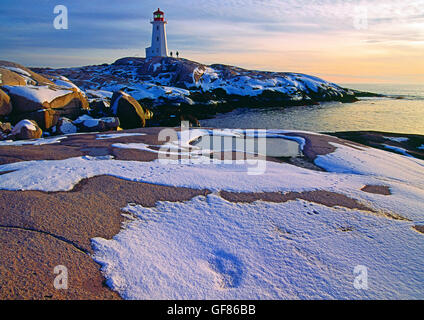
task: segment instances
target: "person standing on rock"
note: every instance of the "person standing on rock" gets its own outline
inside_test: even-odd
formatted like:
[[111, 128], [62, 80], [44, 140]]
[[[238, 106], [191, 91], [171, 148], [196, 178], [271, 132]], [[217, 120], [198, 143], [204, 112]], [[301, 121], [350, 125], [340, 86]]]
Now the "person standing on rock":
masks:
[[176, 55], [178, 59], [179, 57], [179, 52], [177, 50]]
[[173, 56], [173, 52], [171, 50], [170, 55], [172, 58]]

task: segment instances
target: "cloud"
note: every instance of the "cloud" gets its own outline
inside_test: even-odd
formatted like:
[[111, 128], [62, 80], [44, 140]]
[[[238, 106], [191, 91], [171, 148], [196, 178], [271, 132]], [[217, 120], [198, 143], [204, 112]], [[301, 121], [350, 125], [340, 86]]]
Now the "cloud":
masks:
[[[58, 1], [46, 0], [2, 0], [0, 11], [0, 50], [3, 59], [15, 60], [26, 64], [59, 66], [111, 62], [118, 54], [143, 56], [145, 47], [149, 46], [151, 34], [150, 20], [155, 9], [159, 6], [163, 9], [169, 22], [167, 27], [170, 50], [177, 50], [198, 61], [232, 63], [257, 68], [265, 68], [275, 70], [296, 70], [322, 73], [325, 68], [334, 69], [327, 57], [331, 56], [333, 61], [352, 59], [350, 63], [355, 64], [357, 57], [367, 56], [370, 61], [377, 55], [393, 58], [388, 68], [395, 68], [397, 59], [423, 49], [424, 13], [423, 0], [414, 0], [403, 2], [392, 0], [186, 0], [179, 1], [163, 0], [124, 0], [120, 1], [80, 0], [61, 0], [69, 8], [69, 30], [55, 30], [52, 23], [54, 18], [53, 9]], [[362, 31], [354, 28], [355, 9], [359, 6], [367, 9], [368, 27]], [[362, 68], [369, 68], [361, 60]]]

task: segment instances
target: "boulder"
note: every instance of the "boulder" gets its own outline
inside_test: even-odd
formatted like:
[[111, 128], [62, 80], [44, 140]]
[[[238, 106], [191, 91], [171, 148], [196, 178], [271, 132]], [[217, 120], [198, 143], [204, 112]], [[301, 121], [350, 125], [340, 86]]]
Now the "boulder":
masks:
[[77, 126], [73, 124], [71, 120], [67, 118], [63, 117], [62, 117], [58, 119], [57, 124], [53, 127], [52, 128], [52, 132], [60, 135], [65, 134], [69, 134], [76, 133], [78, 130]]
[[52, 85], [48, 86], [35, 86], [29, 85], [27, 86], [4, 86], [3, 89], [9, 94], [13, 107], [13, 111], [10, 116], [12, 120], [16, 122], [25, 119], [30, 119], [36, 121], [43, 130], [47, 130], [56, 125], [57, 121], [60, 117], [66, 117], [71, 119], [75, 119], [80, 115], [82, 110], [89, 110], [88, 102], [82, 92], [74, 88], [60, 88]]
[[8, 139], [17, 140], [33, 139], [37, 139], [42, 137], [42, 131], [35, 121], [26, 119], [17, 123], [13, 128], [10, 135], [9, 134]]
[[12, 106], [10, 98], [4, 91], [0, 89], [0, 116], [4, 116], [10, 114], [12, 110]]
[[94, 117], [104, 117], [109, 115], [111, 111], [110, 104], [108, 101], [104, 100], [96, 100], [98, 101], [94, 101], [90, 102], [90, 115], [92, 115]]
[[[25, 113], [20, 113], [18, 114], [13, 112], [10, 117], [13, 123], [15, 123], [24, 119], [28, 119], [33, 120], [44, 130], [48, 130], [56, 125], [60, 117], [64, 117], [69, 115], [69, 113], [62, 110], [42, 109], [36, 111]], [[80, 113], [80, 111], [73, 117], [76, 118]]]
[[122, 128], [125, 129], [130, 129], [135, 128], [144, 127], [146, 123], [146, 117], [144, 111], [142, 107], [134, 98], [122, 91], [118, 91], [113, 93], [111, 104], [111, 110], [112, 114], [118, 117]]
[[14, 108], [14, 112], [19, 113], [24, 113], [36, 111], [42, 109], [88, 109], [88, 102], [81, 92], [75, 89], [67, 88], [61, 88], [53, 86], [38, 86], [29, 85], [25, 86], [3, 86], [3, 90], [10, 96]]

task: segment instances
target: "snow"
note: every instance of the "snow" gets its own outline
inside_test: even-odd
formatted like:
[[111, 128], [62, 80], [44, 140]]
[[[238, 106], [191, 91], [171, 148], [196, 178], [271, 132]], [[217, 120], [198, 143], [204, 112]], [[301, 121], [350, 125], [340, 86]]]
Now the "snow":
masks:
[[391, 141], [402, 143], [400, 142], [405, 142], [409, 140], [409, 138], [405, 137], [388, 137], [384, 136], [382, 137], [388, 140], [392, 140]]
[[399, 147], [397, 147], [385, 144], [382, 144], [384, 147], [390, 150], [392, 150], [399, 153], [403, 154], [405, 156], [410, 157], [414, 157], [408, 153], [406, 149]]
[[76, 133], [77, 131], [77, 127], [73, 124], [71, 120], [63, 118], [60, 128], [61, 133], [65, 134], [69, 134]]
[[114, 93], [110, 91], [100, 90], [86, 90], [86, 93], [95, 97], [103, 99], [110, 98], [108, 99], [112, 98], [113, 94]]
[[137, 82], [126, 86], [114, 84], [102, 86], [102, 91], [117, 91], [125, 88], [135, 100], [148, 99], [156, 100], [160, 98], [165, 98], [173, 100], [184, 99], [190, 95], [190, 91], [185, 89], [175, 87], [171, 87], [159, 85], [147, 82]]
[[157, 63], [153, 65], [153, 72], [157, 72], [156, 71], [160, 66], [161, 68], [161, 63]]
[[111, 139], [124, 137], [135, 136], [140, 136], [147, 135], [144, 133], [114, 133], [112, 134], [98, 134], [97, 136], [97, 140], [107, 139]]
[[[265, 76], [262, 72], [249, 71], [245, 70], [240, 74], [227, 78], [222, 73], [219, 69], [208, 67], [203, 68], [196, 68], [193, 72], [193, 83], [196, 87], [200, 87], [205, 91], [210, 91], [219, 88], [224, 89], [227, 94], [232, 94], [244, 96], [256, 96], [261, 94], [266, 90], [290, 95], [291, 99], [296, 100], [303, 98], [299, 94], [299, 90], [307, 93], [311, 91], [317, 93], [320, 88], [324, 90], [329, 90], [336, 92], [340, 95], [344, 95], [344, 90], [335, 84], [326, 81], [319, 78], [307, 75], [294, 73], [289, 73], [283, 74], [279, 73], [269, 74]], [[199, 81], [194, 80], [200, 76]]]
[[14, 72], [19, 74], [22, 75], [29, 77], [31, 77], [31, 74], [28, 72], [22, 69], [17, 67], [7, 66], [2, 65], [1, 68], [7, 69]]
[[57, 136], [59, 137], [49, 138], [44, 138], [29, 140], [20, 140], [16, 141], [8, 140], [0, 141], [0, 146], [13, 146], [34, 145], [41, 145], [58, 143], [62, 140], [66, 138], [66, 136]]
[[59, 76], [61, 77], [51, 79], [51, 80], [55, 85], [60, 86], [66, 88], [72, 89], [76, 89], [78, 93], [79, 92], [82, 92], [78, 86], [77, 86], [73, 83], [67, 78], [63, 76]]
[[[278, 204], [258, 201], [252, 204], [232, 204], [214, 194], [206, 197], [201, 196], [184, 203], [158, 202], [154, 209], [131, 204], [123, 210], [135, 218], [117, 235], [111, 240], [93, 238], [94, 258], [101, 265], [109, 286], [126, 299], [301, 299], [410, 298], [422, 299], [424, 295], [420, 284], [424, 279], [422, 264], [424, 257], [422, 236], [412, 230], [410, 222], [399, 222], [365, 214], [356, 210], [328, 207], [299, 200]], [[369, 270], [369, 290], [356, 290], [353, 285], [354, 277], [353, 270], [358, 265], [365, 265]], [[350, 232], [343, 232], [342, 228], [349, 228]]]
[[32, 121], [26, 119], [18, 122], [13, 128], [11, 134], [13, 135], [17, 134], [21, 132], [22, 128], [25, 128], [31, 131], [36, 131], [37, 129], [35, 125]]
[[87, 115], [82, 115], [73, 122], [76, 124], [77, 124], [83, 123], [84, 126], [89, 127], [95, 127], [99, 125], [99, 119], [95, 119]]
[[365, 147], [364, 148], [354, 147], [357, 149], [335, 143], [329, 142], [333, 145], [337, 147], [336, 151], [330, 154], [323, 156], [318, 156], [314, 163], [330, 172], [349, 173], [359, 175], [382, 177], [398, 181], [402, 181], [416, 184], [420, 186], [424, 187], [424, 181], [421, 181], [423, 174], [424, 161], [412, 158], [406, 158], [402, 156], [377, 149]]
[[29, 85], [25, 86], [3, 86], [9, 93], [14, 95], [21, 96], [29, 100], [40, 103], [45, 103], [45, 102], [49, 103], [58, 98], [69, 94], [73, 92], [72, 90], [60, 89], [55, 89], [48, 86], [38, 86]]

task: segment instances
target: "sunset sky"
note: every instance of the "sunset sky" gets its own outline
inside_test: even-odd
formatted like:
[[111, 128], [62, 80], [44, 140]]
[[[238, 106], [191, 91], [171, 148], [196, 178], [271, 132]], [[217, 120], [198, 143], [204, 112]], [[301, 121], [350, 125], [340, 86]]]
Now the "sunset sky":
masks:
[[[424, 83], [424, 0], [401, 1], [397, 0], [207, 0], [183, 0], [179, 1], [137, 0], [106, 1], [90, 0], [53, 0], [2, 0], [0, 11], [0, 59], [18, 62], [28, 66], [75, 66], [108, 63], [125, 56], [144, 56], [144, 48], [150, 46], [151, 28], [149, 21], [158, 5], [164, 12], [168, 21], [167, 29], [169, 50], [180, 52], [182, 57], [204, 63], [224, 63], [254, 69], [301, 72], [316, 75], [337, 83]], [[69, 30], [57, 30], [53, 28], [54, 13], [53, 8], [59, 4], [67, 5], [69, 12]], [[363, 23], [364, 11], [368, 14], [367, 25]]]

